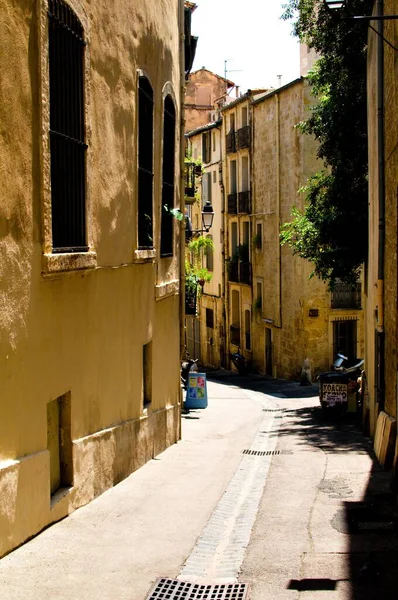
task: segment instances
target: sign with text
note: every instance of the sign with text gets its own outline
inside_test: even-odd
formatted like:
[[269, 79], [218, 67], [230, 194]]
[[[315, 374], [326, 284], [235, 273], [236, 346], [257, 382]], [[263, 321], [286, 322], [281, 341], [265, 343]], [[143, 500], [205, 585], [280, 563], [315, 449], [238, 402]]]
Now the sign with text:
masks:
[[185, 408], [189, 409], [202, 408], [206, 408], [208, 405], [207, 393], [206, 374], [202, 373], [193, 372], [189, 372], [188, 377], [188, 382], [185, 401]]

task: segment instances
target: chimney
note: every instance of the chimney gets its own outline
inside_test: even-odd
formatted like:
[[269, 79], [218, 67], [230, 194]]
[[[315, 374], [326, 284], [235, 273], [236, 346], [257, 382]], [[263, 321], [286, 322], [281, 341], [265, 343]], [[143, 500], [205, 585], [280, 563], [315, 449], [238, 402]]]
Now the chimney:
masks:
[[240, 87], [238, 86], [236, 86], [236, 98], [239, 98], [239, 93]]

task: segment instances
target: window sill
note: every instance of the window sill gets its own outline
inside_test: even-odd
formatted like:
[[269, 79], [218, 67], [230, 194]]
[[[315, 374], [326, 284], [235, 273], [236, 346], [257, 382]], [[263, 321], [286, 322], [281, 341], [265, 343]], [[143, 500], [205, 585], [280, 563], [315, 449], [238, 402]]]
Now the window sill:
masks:
[[42, 258], [42, 275], [47, 276], [72, 273], [97, 268], [97, 257], [95, 252], [85, 252], [83, 253], [71, 253], [49, 254], [44, 254]]
[[180, 289], [179, 280], [174, 280], [172, 281], [156, 285], [155, 290], [155, 296], [156, 300], [158, 300], [174, 295], [178, 294]]
[[154, 249], [148, 249], [146, 250], [135, 250], [134, 253], [134, 263], [141, 263], [154, 262], [156, 257], [156, 250]]

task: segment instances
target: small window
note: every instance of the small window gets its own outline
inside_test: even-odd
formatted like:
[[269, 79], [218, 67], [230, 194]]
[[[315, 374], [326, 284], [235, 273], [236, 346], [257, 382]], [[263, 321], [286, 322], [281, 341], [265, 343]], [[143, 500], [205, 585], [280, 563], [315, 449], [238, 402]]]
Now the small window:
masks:
[[153, 90], [147, 78], [140, 75], [139, 80], [138, 132], [138, 247], [142, 249], [149, 248], [153, 248], [153, 104]]
[[152, 400], [152, 341], [143, 346], [143, 353], [142, 357], [143, 363], [142, 378], [143, 376], [142, 384], [143, 388], [143, 408], [147, 407], [151, 404]]
[[213, 174], [213, 183], [216, 183], [217, 179], [217, 173], [214, 169]]
[[241, 125], [242, 127], [246, 127], [248, 124], [248, 108], [246, 107], [242, 107], [241, 114]]
[[203, 174], [202, 179], [202, 203], [203, 207], [205, 205], [207, 201], [212, 202], [212, 187], [211, 172], [207, 172]]
[[163, 143], [163, 161], [162, 184], [162, 200], [161, 235], [161, 256], [171, 256], [173, 253], [173, 217], [169, 210], [174, 207], [175, 179], [175, 138], [176, 120], [174, 104], [171, 96], [166, 96], [164, 104]]
[[88, 250], [86, 235], [86, 155], [84, 105], [84, 54], [85, 44], [83, 27], [72, 9], [62, 0], [49, 0], [48, 7], [49, 42], [50, 127], [50, 162], [51, 182], [52, 238], [53, 252], [84, 252]]
[[[206, 266], [207, 270], [212, 272], [214, 269], [214, 252], [212, 248], [208, 247], [206, 247], [205, 256], [206, 262]], [[209, 235], [206, 237], [212, 240], [212, 236]]]
[[262, 311], [263, 306], [262, 293], [262, 282], [257, 282], [256, 287], [257, 296], [256, 299], [256, 308], [258, 311]]
[[251, 349], [251, 314], [250, 310], [245, 310], [245, 349], [250, 351]]
[[212, 132], [208, 131], [202, 134], [202, 157], [203, 163], [208, 164], [211, 160], [211, 133]]
[[262, 248], [262, 225], [261, 223], [257, 223], [256, 226], [256, 234], [255, 245], [257, 250], [261, 250]]
[[214, 311], [211, 309], [206, 308], [206, 327], [213, 329], [214, 327]]

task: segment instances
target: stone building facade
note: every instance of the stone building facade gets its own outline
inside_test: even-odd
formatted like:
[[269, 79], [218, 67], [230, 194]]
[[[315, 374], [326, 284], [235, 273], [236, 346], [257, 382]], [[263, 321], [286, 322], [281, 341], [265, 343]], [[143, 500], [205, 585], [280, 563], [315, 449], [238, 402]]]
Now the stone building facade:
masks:
[[214, 213], [213, 225], [208, 233], [204, 232], [203, 235], [210, 236], [213, 242], [214, 248], [212, 252], [206, 252], [201, 264], [213, 275], [211, 281], [205, 283], [202, 289], [198, 305], [198, 315], [186, 317], [186, 331], [188, 351], [192, 357], [199, 358], [202, 364], [209, 367], [225, 366], [224, 305], [223, 256], [223, 203], [221, 161], [221, 120], [191, 131], [187, 135], [189, 153], [196, 159], [202, 159], [202, 172], [198, 186], [198, 197], [196, 201], [186, 206], [194, 230], [202, 230], [201, 210], [207, 201], [211, 203]]
[[255, 309], [253, 316], [253, 346], [252, 357], [254, 369], [271, 376], [298, 380], [305, 358], [309, 359], [313, 374], [328, 370], [338, 350], [348, 354], [350, 359], [364, 356], [363, 315], [360, 288], [352, 292], [344, 285], [338, 284], [335, 292], [330, 293], [325, 284], [316, 278], [309, 278], [312, 270], [310, 263], [293, 254], [289, 247], [280, 247], [280, 226], [292, 219], [292, 207], [303, 209], [304, 197], [298, 191], [312, 174], [323, 166], [316, 157], [317, 146], [314, 139], [299, 132], [295, 125], [305, 118], [312, 101], [309, 84], [301, 78], [276, 90], [253, 102], [253, 187], [252, 230], [256, 232], [253, 256], [253, 297]]
[[219, 105], [223, 103], [235, 86], [233, 82], [218, 75], [210, 71], [204, 67], [194, 72], [190, 73], [186, 86], [185, 101], [185, 132], [189, 132], [218, 119], [218, 114], [217, 112]]
[[179, 292], [180, 258], [179, 228], [163, 207], [180, 204], [181, 93], [184, 86], [184, 3], [179, 0], [94, 2], [83, 0], [0, 0], [0, 63], [1, 76], [0, 135], [1, 229], [0, 252], [0, 557], [53, 522], [102, 493], [180, 438], [180, 299]]
[[[366, 268], [366, 376], [364, 390], [364, 426], [375, 438], [375, 451], [383, 466], [391, 466], [395, 452], [395, 463], [397, 463], [398, 451], [394, 448], [396, 437], [398, 365], [397, 353], [398, 339], [397, 305], [398, 297], [397, 270], [397, 253], [398, 233], [397, 229], [398, 179], [398, 79], [397, 75], [398, 61], [397, 53], [384, 41], [378, 42], [377, 35], [370, 30], [369, 37], [367, 81], [368, 85], [368, 132], [369, 154], [369, 253]], [[377, 54], [381, 50], [384, 54], [384, 115], [378, 108]], [[384, 21], [384, 36], [393, 46], [398, 47], [398, 30], [396, 21]], [[398, 0], [385, 0], [384, 5], [384, 15], [398, 14]], [[380, 144], [377, 114], [382, 114], [382, 129], [384, 136], [384, 150], [380, 150]], [[379, 151], [384, 151], [383, 162], [379, 162]], [[384, 226], [384, 235], [380, 235], [380, 221]], [[380, 196], [384, 201], [384, 209], [380, 202]]]

